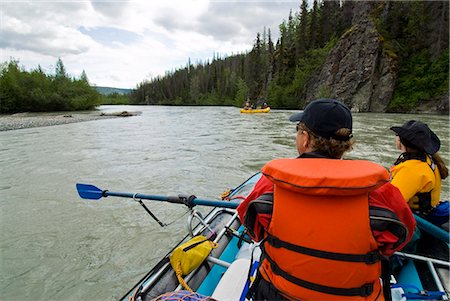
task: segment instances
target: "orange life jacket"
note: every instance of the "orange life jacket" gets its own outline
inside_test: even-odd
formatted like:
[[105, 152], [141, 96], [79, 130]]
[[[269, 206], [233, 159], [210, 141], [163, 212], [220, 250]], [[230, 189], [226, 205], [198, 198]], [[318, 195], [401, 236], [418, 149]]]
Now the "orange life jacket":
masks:
[[287, 298], [295, 300], [384, 300], [380, 281], [381, 269], [380, 258], [376, 242], [371, 231], [369, 216], [368, 193], [389, 181], [389, 174], [385, 168], [377, 164], [361, 160], [305, 159], [279, 159], [271, 161], [263, 167], [262, 171], [274, 184], [274, 202], [272, 218], [267, 231], [267, 237], [263, 244], [263, 258], [260, 270], [262, 277], [273, 284]]

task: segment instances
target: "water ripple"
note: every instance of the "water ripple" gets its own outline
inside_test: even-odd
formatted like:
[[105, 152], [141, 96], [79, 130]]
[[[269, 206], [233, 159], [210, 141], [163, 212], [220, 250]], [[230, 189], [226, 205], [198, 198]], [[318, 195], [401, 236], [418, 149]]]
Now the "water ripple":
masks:
[[[126, 291], [165, 253], [185, 234], [185, 208], [178, 205], [146, 201], [146, 205], [163, 221], [172, 225], [162, 229], [134, 200], [109, 197], [98, 201], [80, 200], [74, 188], [77, 182], [94, 184], [100, 188], [115, 191], [168, 195], [184, 193], [206, 198], [217, 198], [225, 189], [237, 186], [271, 159], [297, 156], [295, 148], [295, 125], [287, 120], [293, 111], [273, 111], [262, 115], [240, 114], [238, 108], [220, 107], [181, 107], [103, 106], [102, 110], [110, 112], [119, 110], [142, 111], [142, 115], [131, 118], [120, 118], [21, 130], [0, 132], [0, 227], [0, 249], [2, 256], [2, 272], [0, 276], [0, 290], [4, 300], [51, 300], [55, 299], [85, 300], [90, 299], [115, 300]], [[419, 119], [429, 124], [442, 140], [442, 153], [444, 158], [449, 158], [449, 116], [399, 114], [354, 114], [354, 132], [357, 142], [354, 149], [346, 157], [370, 159], [388, 168], [400, 154], [394, 144], [394, 136], [388, 127], [401, 124], [408, 119]], [[448, 198], [448, 181], [445, 181], [443, 195]]]

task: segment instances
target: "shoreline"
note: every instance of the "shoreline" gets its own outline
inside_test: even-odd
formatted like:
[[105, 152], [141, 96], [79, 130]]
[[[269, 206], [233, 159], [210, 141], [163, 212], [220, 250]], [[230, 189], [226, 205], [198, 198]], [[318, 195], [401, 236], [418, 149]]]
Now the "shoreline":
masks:
[[32, 113], [22, 113], [10, 115], [0, 115], [0, 131], [6, 131], [30, 128], [52, 126], [72, 123], [90, 121], [102, 119], [108, 119], [121, 117], [116, 115], [101, 115], [100, 113], [92, 114], [75, 113], [69, 112], [70, 113], [49, 114], [45, 115], [41, 113], [40, 114]]

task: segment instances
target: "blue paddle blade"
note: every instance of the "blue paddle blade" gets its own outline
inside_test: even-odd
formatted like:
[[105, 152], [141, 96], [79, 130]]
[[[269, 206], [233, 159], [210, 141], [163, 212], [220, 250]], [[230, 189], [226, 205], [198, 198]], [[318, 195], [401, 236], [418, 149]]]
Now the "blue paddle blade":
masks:
[[79, 196], [84, 199], [88, 199], [97, 200], [103, 197], [103, 191], [95, 186], [87, 184], [83, 184], [77, 183], [76, 186]]

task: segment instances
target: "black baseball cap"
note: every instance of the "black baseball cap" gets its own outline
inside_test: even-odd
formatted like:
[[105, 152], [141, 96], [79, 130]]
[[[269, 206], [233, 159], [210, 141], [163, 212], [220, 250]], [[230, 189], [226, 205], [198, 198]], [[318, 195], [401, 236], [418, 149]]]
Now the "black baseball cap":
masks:
[[402, 143], [406, 146], [411, 146], [415, 148], [428, 154], [432, 155], [437, 152], [440, 148], [440, 140], [437, 136], [427, 125], [419, 121], [411, 120], [405, 123], [399, 127], [391, 127], [390, 129], [396, 133], [401, 139]]
[[302, 112], [294, 114], [289, 118], [290, 121], [295, 122], [302, 122], [315, 134], [322, 137], [327, 138], [331, 137], [338, 140], [348, 141], [352, 136], [345, 137], [335, 136], [336, 131], [342, 128], [346, 128], [352, 130], [352, 115], [350, 109], [342, 103], [334, 99], [317, 99], [308, 104]]

